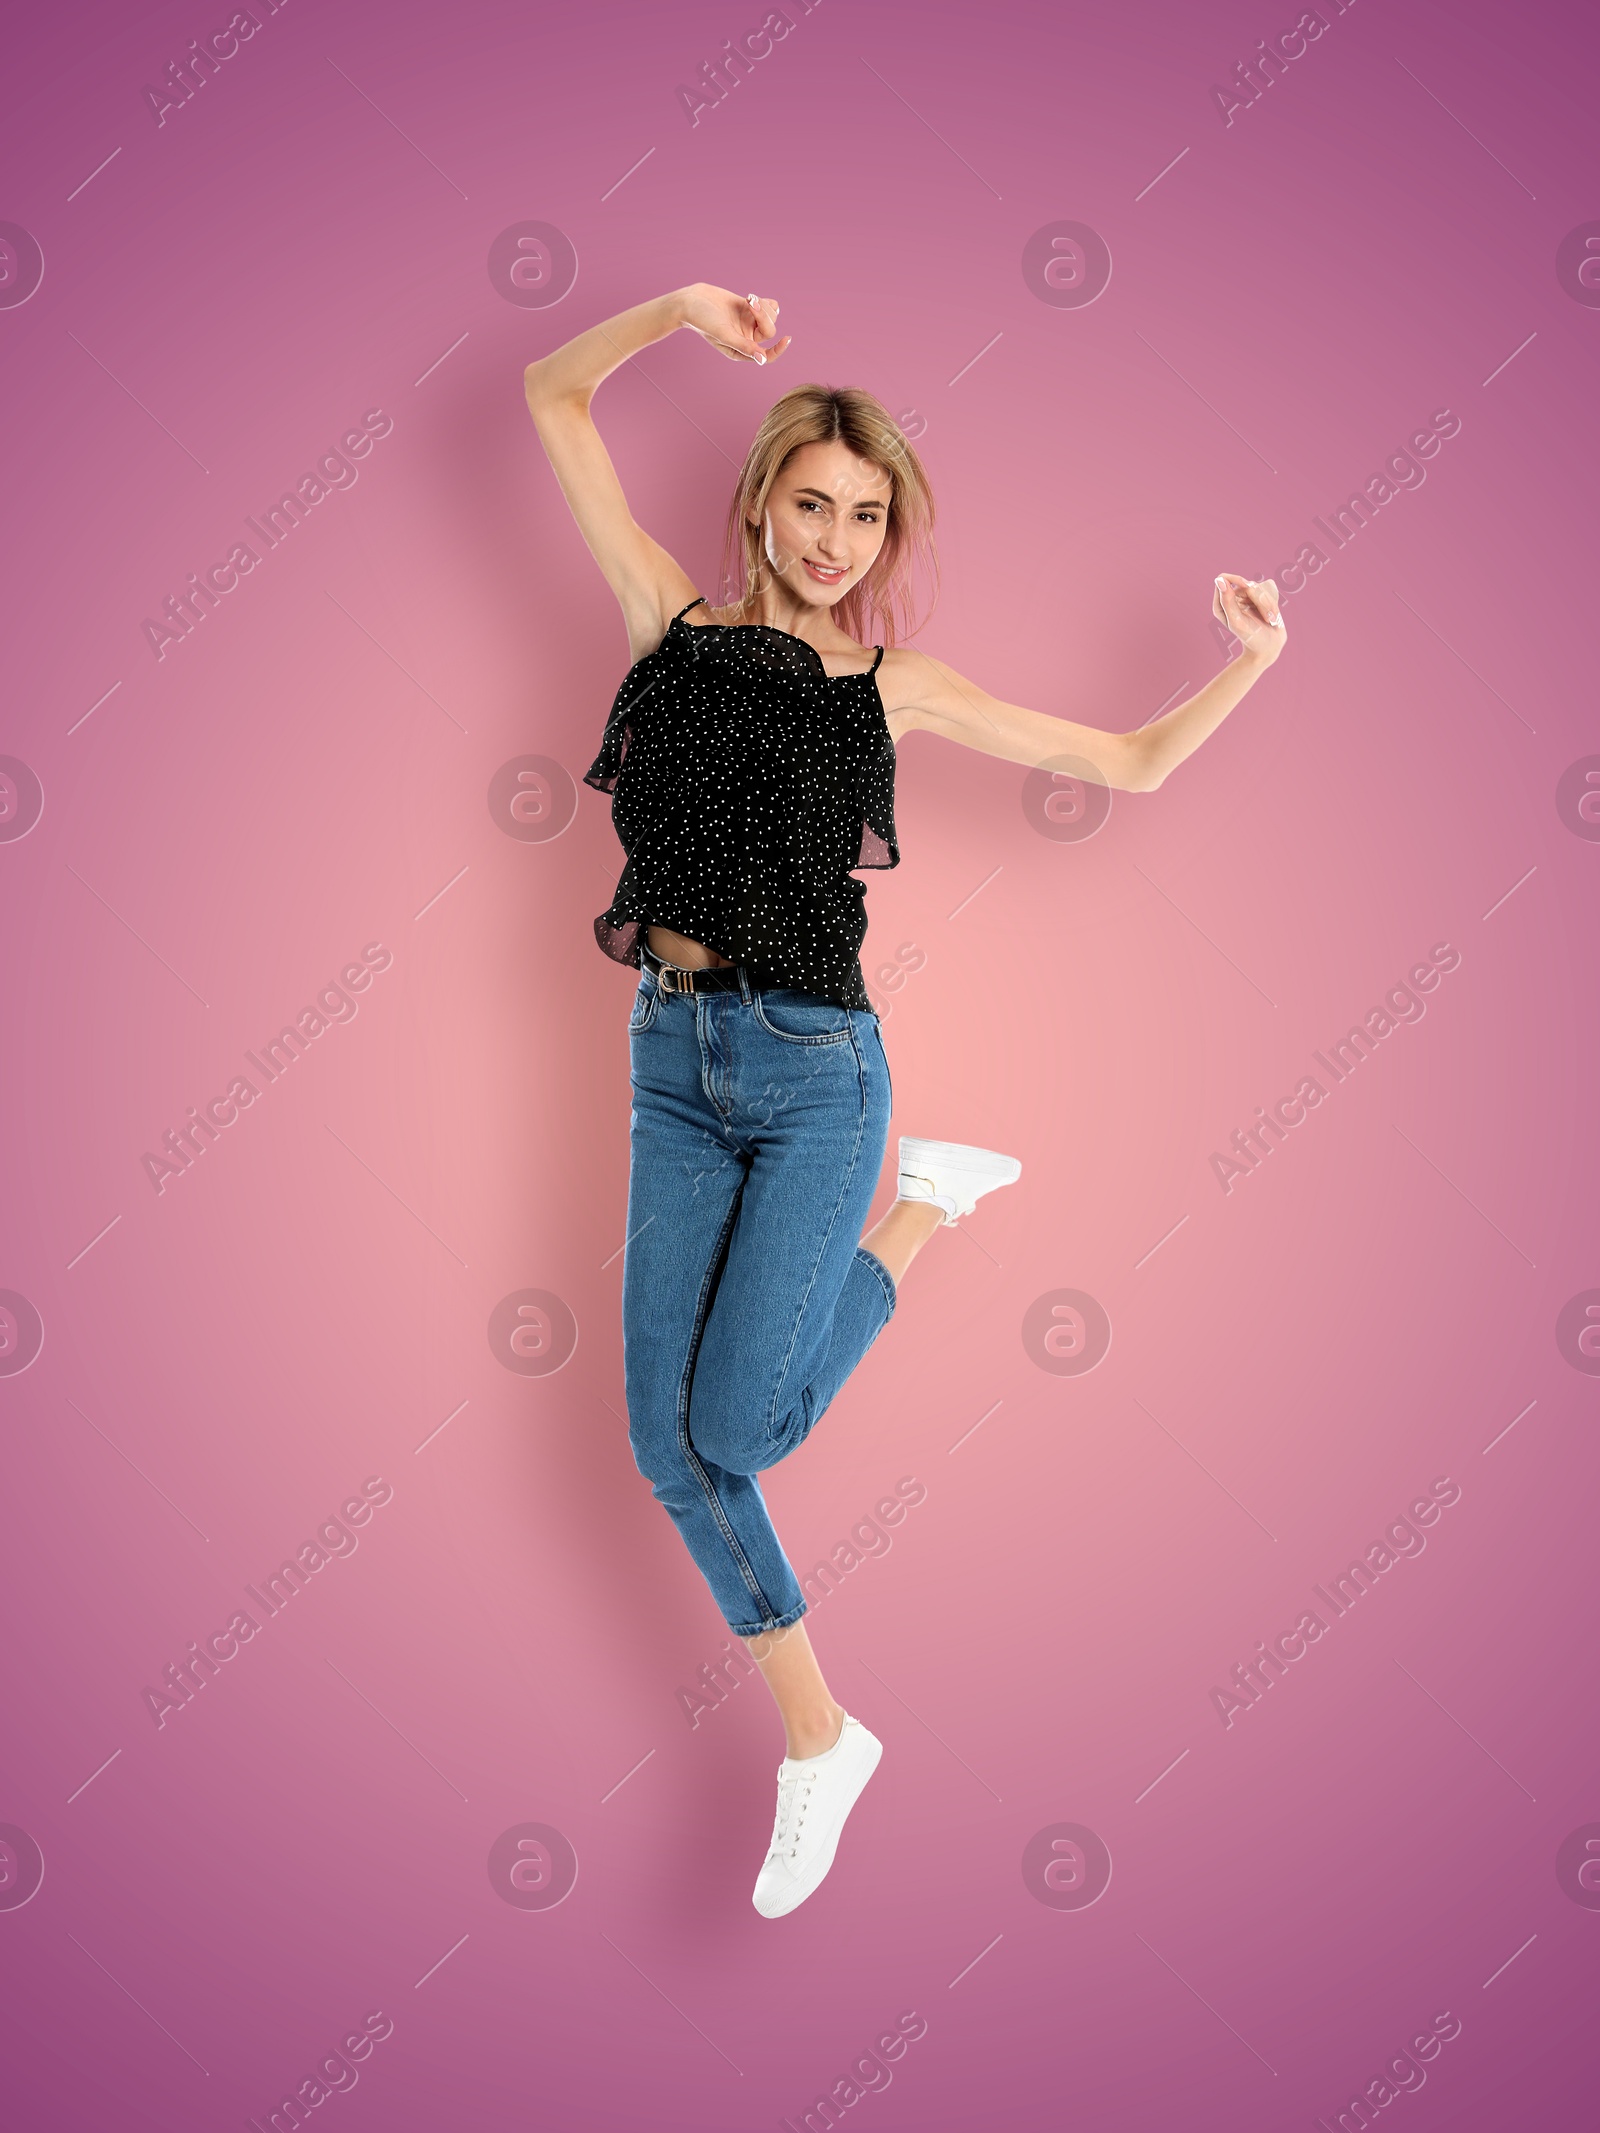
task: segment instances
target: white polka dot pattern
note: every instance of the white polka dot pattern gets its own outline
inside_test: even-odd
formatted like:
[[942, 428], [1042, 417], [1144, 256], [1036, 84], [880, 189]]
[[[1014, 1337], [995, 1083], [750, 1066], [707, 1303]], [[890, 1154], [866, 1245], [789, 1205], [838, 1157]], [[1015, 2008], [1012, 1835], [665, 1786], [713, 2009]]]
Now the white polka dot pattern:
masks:
[[611, 907], [595, 921], [596, 939], [613, 960], [637, 966], [641, 939], [651, 923], [670, 928], [749, 968], [758, 981], [871, 1011], [858, 960], [866, 929], [865, 888], [851, 870], [893, 868], [900, 860], [893, 815], [895, 754], [873, 668], [832, 678], [810, 644], [770, 625], [689, 624], [675, 615], [658, 650], [636, 663], [622, 683], [586, 784], [613, 795], [613, 819], [627, 859]]

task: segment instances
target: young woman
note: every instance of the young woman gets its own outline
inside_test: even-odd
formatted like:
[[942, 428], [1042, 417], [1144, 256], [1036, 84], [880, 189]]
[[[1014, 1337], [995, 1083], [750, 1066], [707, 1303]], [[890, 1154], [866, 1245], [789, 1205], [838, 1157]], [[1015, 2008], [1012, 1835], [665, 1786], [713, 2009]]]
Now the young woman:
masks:
[[899, 1282], [928, 1238], [1021, 1173], [1018, 1160], [961, 1144], [902, 1138], [896, 1201], [862, 1238], [886, 1143], [891, 1091], [881, 1034], [860, 974], [865, 889], [852, 870], [898, 865], [892, 789], [897, 743], [920, 730], [1023, 765], [1059, 767], [1121, 791], [1150, 792], [1211, 734], [1284, 646], [1276, 584], [1219, 575], [1212, 605], [1244, 650], [1196, 696], [1135, 732], [1106, 732], [1001, 701], [923, 652], [904, 646], [914, 569], [931, 561], [932, 496], [920, 460], [883, 407], [866, 393], [805, 385], [772, 406], [742, 468], [730, 511], [731, 601], [712, 609], [674, 558], [635, 523], [589, 410], [597, 386], [647, 345], [689, 327], [731, 360], [766, 364], [784, 355], [776, 302], [697, 284], [622, 312], [526, 368], [528, 407], [570, 508], [625, 617], [633, 659], [586, 782], [609, 793], [627, 864], [596, 935], [604, 952], [641, 970], [630, 1026], [633, 1103], [623, 1302], [625, 1380], [633, 1454], [776, 1700], [786, 1734], [773, 1836], [752, 1900], [768, 1918], [794, 1910], [828, 1873], [844, 1821], [880, 1758], [881, 1743], [831, 1697], [802, 1622], [807, 1603], [773, 1531], [756, 1476], [800, 1446], [894, 1311]]

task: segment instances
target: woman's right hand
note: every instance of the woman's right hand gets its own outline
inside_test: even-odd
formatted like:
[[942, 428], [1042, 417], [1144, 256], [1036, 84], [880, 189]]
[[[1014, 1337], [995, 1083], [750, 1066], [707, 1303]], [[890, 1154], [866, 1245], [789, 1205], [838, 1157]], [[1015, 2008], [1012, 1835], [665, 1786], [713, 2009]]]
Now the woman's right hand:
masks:
[[683, 324], [696, 332], [729, 359], [764, 364], [781, 356], [790, 344], [790, 335], [775, 340], [778, 302], [754, 295], [742, 296], [705, 284], [696, 284], [683, 291]]

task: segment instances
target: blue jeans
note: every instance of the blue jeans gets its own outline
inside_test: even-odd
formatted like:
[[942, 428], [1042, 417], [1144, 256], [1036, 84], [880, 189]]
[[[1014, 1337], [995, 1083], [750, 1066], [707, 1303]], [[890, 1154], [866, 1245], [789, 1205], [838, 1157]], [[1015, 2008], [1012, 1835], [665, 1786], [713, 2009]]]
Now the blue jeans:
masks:
[[646, 969], [631, 1014], [631, 1164], [623, 1290], [624, 1355], [631, 1444], [637, 1465], [674, 1521], [731, 1629], [747, 1637], [798, 1621], [808, 1605], [772, 1527], [757, 1478], [803, 1442], [893, 1313], [896, 1287], [886, 1267], [857, 1241], [878, 1181], [890, 1116], [890, 1078], [876, 1016], [787, 989], [758, 988], [740, 971], [740, 990], [696, 995], [663, 992]]

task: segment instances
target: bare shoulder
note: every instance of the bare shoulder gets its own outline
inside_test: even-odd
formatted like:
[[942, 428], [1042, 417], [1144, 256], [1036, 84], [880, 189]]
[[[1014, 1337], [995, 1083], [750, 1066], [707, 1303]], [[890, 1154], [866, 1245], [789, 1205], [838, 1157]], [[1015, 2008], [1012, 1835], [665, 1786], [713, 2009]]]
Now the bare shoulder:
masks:
[[909, 645], [887, 649], [876, 673], [890, 734], [896, 742], [911, 731], [942, 724], [940, 714], [961, 683], [948, 667], [924, 650]]

